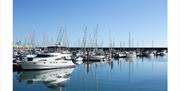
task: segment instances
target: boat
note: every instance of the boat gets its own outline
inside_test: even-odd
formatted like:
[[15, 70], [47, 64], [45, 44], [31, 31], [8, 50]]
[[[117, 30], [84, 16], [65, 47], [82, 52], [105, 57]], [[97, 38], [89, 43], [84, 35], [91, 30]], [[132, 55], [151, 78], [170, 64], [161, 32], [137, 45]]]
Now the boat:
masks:
[[119, 58], [123, 58], [127, 56], [126, 55], [124, 52], [120, 52], [118, 53], [119, 57]]
[[[129, 58], [136, 58], [137, 55], [135, 51], [129, 51], [127, 52], [126, 53], [126, 57]], [[129, 48], [131, 48], [131, 33], [129, 31]]]
[[66, 57], [70, 55], [69, 54], [67, 55], [60, 53], [40, 53], [42, 54], [37, 54], [34, 58], [34, 56], [27, 57], [22, 61], [19, 63], [21, 65], [22, 69], [28, 70], [37, 69], [45, 69], [60, 68], [69, 67], [73, 67], [76, 65], [71, 61], [73, 60], [66, 60]]
[[154, 53], [152, 52], [151, 52], [146, 55], [149, 57], [154, 57]]
[[75, 57], [75, 62], [76, 64], [80, 64], [83, 63], [83, 57], [79, 56], [76, 58]]
[[167, 54], [166, 51], [167, 50], [163, 50], [158, 53], [162, 56], [163, 56]]
[[40, 82], [44, 83], [47, 87], [51, 88], [56, 87], [56, 88], [60, 86], [65, 86], [70, 79], [70, 77], [74, 69], [75, 68], [61, 68], [59, 69], [52, 69], [46, 70], [30, 71], [24, 71], [20, 72], [17, 76], [17, 80], [21, 80], [19, 81], [23, 80], [33, 84], [35, 82]]
[[145, 55], [148, 57], [154, 57], [154, 51], [149, 51], [145, 52]]
[[106, 58], [105, 57], [104, 55], [91, 55], [89, 58], [90, 61], [100, 61]]
[[64, 55], [64, 59], [67, 60], [72, 60], [72, 54], [68, 51], [62, 51], [60, 52], [63, 57]]
[[104, 55], [104, 51], [100, 49], [95, 49], [95, 51], [90, 52], [88, 58], [90, 61], [101, 61], [105, 59], [107, 57]]
[[83, 59], [83, 58], [79, 56], [74, 60], [78, 61], [82, 61]]
[[132, 51], [130, 51], [126, 53], [126, 57], [129, 58], [135, 58], [136, 56], [136, 52]]
[[121, 58], [126, 57], [126, 54], [122, 52], [117, 52], [114, 54], [114, 58]]

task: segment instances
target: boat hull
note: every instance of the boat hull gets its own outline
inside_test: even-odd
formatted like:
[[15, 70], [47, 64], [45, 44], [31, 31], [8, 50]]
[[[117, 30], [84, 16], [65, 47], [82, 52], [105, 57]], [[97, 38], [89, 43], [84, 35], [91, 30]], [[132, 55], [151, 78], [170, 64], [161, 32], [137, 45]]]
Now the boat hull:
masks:
[[136, 58], [136, 54], [127, 54], [126, 57], [129, 58]]
[[146, 55], [149, 57], [154, 57], [154, 54], [152, 53]]
[[90, 56], [89, 59], [91, 61], [100, 61], [104, 59], [106, 57], [104, 56]]
[[47, 69], [62, 68], [69, 67], [73, 67], [76, 65], [71, 61], [65, 61], [67, 62], [63, 61], [62, 62], [60, 61], [49, 61], [51, 62], [47, 61], [49, 62], [21, 62], [20, 64], [22, 68], [23, 69], [27, 70], [42, 69]]

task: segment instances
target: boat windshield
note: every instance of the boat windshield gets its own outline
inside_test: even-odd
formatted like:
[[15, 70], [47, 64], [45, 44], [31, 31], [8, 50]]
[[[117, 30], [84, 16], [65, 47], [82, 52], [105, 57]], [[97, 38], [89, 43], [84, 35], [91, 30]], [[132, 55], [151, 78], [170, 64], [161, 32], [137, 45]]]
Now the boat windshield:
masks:
[[44, 57], [42, 58], [47, 57], [55, 57], [55, 55], [42, 54], [39, 54], [35, 57], [37, 58], [41, 58]]

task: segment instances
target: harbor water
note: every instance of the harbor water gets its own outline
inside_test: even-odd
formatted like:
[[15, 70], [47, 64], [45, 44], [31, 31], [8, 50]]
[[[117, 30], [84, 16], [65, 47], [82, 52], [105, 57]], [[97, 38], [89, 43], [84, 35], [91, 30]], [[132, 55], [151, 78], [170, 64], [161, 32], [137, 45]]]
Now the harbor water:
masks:
[[158, 57], [152, 57], [148, 58], [148, 57], [127, 58], [113, 59], [113, 60], [109, 62], [105, 61], [97, 62], [85, 62], [81, 64], [77, 65], [73, 68], [53, 69], [47, 70], [25, 71], [14, 71], [13, 74], [13, 91], [167, 91], [167, 57], [165, 56], [156, 56]]

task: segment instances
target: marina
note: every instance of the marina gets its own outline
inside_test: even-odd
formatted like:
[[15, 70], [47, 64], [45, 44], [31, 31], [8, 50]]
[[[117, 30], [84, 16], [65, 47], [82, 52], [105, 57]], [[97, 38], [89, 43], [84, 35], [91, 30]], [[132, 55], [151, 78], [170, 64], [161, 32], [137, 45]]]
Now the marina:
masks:
[[13, 72], [13, 85], [14, 83], [13, 90], [16, 91], [24, 91], [25, 88], [28, 91], [37, 91], [41, 90], [48, 91], [72, 91], [76, 90], [81, 91], [110, 91], [108, 90], [115, 91], [166, 91], [167, 89], [167, 56], [156, 56], [152, 57], [144, 57], [128, 58], [124, 58], [112, 59], [112, 61], [103, 61], [95, 62], [89, 61], [78, 64], [74, 67], [70, 68], [63, 68], [44, 70], [38, 70], [26, 71], [22, 70], [16, 71]]
[[41, 47], [28, 48], [18, 47], [14, 47], [13, 66], [13, 91], [22, 91], [25, 89], [28, 91], [37, 91], [41, 90], [50, 91], [72, 91], [76, 90], [81, 91], [120, 91], [118, 90], [127, 91], [167, 91], [167, 61], [168, 51], [166, 47], [144, 47], [146, 48], [140, 47], [94, 47], [65, 47], [58, 45], [53, 46]]
[[[31, 50], [14, 49], [13, 64], [14, 70], [18, 69], [22, 69], [22, 67], [26, 69], [34, 69], [32, 68], [27, 68], [30, 66], [35, 67], [37, 64], [37, 68], [33, 68], [36, 69], [40, 69], [46, 66], [42, 66], [44, 65], [48, 65], [47, 68], [60, 68], [64, 66], [60, 66], [54, 65], [57, 64], [61, 64], [65, 62], [71, 62], [70, 64], [73, 64], [69, 66], [73, 66], [74, 65], [72, 62], [81, 61], [113, 61], [110, 59], [119, 58], [128, 58], [145, 57], [164, 56], [168, 55], [167, 54], [167, 48], [112, 48], [96, 48], [97, 52], [96, 53], [93, 49], [95, 48], [68, 48], [56, 46], [49, 46], [51, 47], [43, 48], [36, 48], [33, 50], [29, 49]], [[60, 63], [58, 62], [63, 61]], [[52, 66], [52, 67], [50, 66], [51, 64]], [[81, 50], [84, 49], [86, 50]], [[51, 61], [54, 60], [56, 61]], [[70, 61], [65, 61], [68, 60]], [[55, 64], [53, 64], [54, 62]], [[65, 65], [64, 67], [66, 67]], [[45, 67], [44, 69], [46, 69]]]
[[84, 34], [81, 42], [82, 46], [69, 46], [68, 38], [63, 36], [66, 35], [65, 30], [60, 29], [57, 39], [55, 44], [50, 44], [46, 45], [38, 46], [35, 38], [35, 33], [33, 32], [30, 39], [30, 43], [22, 43], [19, 41], [13, 45], [13, 91], [22, 91], [25, 89], [28, 91], [37, 91], [41, 90], [50, 91], [72, 91], [76, 90], [81, 91], [120, 91], [118, 90], [127, 91], [167, 91], [167, 65], [168, 47], [154, 47], [154, 42], [152, 42], [152, 47], [145, 47], [133, 46], [133, 42], [131, 37], [131, 33], [129, 31], [129, 37], [128, 46], [115, 46], [115, 42], [110, 38], [108, 47], [100, 46], [100, 42], [98, 40], [98, 23], [94, 32], [94, 37], [91, 39], [87, 39], [87, 27], [85, 27]]

